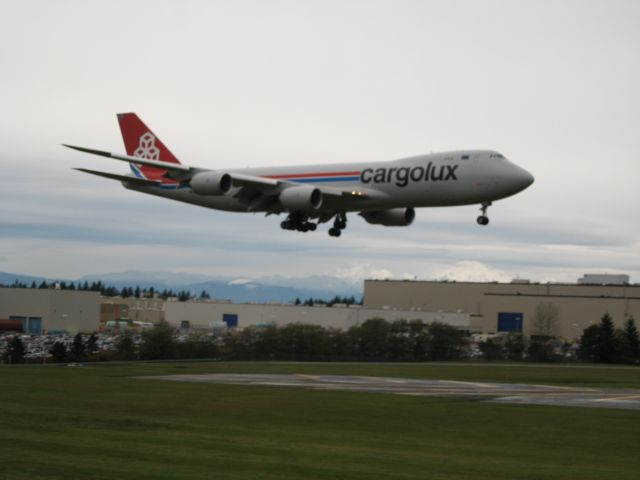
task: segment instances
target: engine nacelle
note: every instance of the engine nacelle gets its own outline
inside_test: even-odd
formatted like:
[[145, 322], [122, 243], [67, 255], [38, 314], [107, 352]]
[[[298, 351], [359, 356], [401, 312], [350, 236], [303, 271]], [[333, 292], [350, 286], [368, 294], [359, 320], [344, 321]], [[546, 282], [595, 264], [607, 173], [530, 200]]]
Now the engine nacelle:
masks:
[[399, 208], [377, 211], [361, 212], [360, 214], [368, 223], [386, 226], [410, 226], [415, 218], [415, 209], [410, 207], [411, 208]]
[[288, 187], [280, 193], [279, 200], [284, 209], [290, 212], [301, 212], [319, 209], [323, 202], [323, 196], [321, 191], [317, 188], [306, 186]]
[[190, 182], [190, 186], [195, 193], [201, 195], [211, 195], [215, 196], [227, 194], [232, 186], [232, 180], [230, 175], [226, 173], [215, 171], [207, 171], [194, 174]]

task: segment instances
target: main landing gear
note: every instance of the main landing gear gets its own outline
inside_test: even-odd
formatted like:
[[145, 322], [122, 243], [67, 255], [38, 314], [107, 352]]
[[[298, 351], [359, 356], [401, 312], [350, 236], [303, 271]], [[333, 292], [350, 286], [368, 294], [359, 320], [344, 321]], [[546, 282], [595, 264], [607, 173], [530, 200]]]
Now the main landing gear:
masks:
[[338, 237], [341, 235], [341, 231], [345, 229], [347, 224], [347, 220], [345, 212], [340, 212], [335, 215], [334, 225], [329, 231], [329, 235], [334, 237]]
[[487, 215], [486, 215], [488, 207], [491, 206], [492, 202], [491, 201], [481, 202], [481, 207], [480, 209], [482, 214], [481, 215], [477, 217], [477, 223], [480, 225], [485, 226], [489, 224], [489, 219]]
[[329, 235], [333, 237], [339, 237], [347, 225], [347, 218], [345, 212], [338, 212], [333, 215], [330, 213], [319, 217], [318, 223], [315, 223], [311, 222], [308, 215], [300, 213], [290, 213], [286, 219], [281, 222], [281, 228], [285, 230], [290, 230], [304, 232], [315, 231], [319, 223], [324, 223], [330, 221], [333, 216], [334, 218], [333, 227], [329, 229]]
[[315, 231], [317, 227], [317, 224], [308, 221], [308, 218], [304, 215], [291, 213], [287, 218], [287, 219], [281, 222], [281, 228], [287, 230], [293, 230], [301, 232]]

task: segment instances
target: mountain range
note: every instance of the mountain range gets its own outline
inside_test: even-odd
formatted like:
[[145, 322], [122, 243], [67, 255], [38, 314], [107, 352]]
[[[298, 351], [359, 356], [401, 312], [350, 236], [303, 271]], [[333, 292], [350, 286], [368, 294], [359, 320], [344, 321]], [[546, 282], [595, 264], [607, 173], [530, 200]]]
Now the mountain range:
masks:
[[218, 276], [160, 271], [142, 271], [130, 270], [121, 272], [89, 275], [74, 279], [40, 277], [0, 272], [0, 283], [9, 286], [16, 281], [29, 284], [33, 282], [39, 283], [43, 281], [52, 282], [60, 281], [80, 283], [101, 281], [105, 285], [118, 288], [139, 286], [143, 288], [153, 287], [157, 290], [169, 289], [175, 291], [187, 290], [198, 296], [203, 290], [208, 293], [212, 299], [227, 299], [237, 303], [254, 302], [259, 303], [278, 302], [287, 303], [299, 298], [303, 300], [309, 298], [328, 300], [336, 296], [354, 296], [357, 300], [362, 296], [363, 288], [362, 283], [357, 283], [337, 277], [322, 275], [315, 275], [304, 277], [271, 276], [254, 278]]

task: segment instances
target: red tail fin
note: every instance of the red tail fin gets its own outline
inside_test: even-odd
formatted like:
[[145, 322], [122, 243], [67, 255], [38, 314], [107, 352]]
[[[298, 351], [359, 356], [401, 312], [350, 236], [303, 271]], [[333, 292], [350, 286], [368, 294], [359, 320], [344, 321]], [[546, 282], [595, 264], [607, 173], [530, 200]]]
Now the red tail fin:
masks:
[[[117, 115], [127, 155], [129, 155], [152, 160], [156, 160], [173, 163], [180, 163], [172, 153], [162, 142], [144, 123], [135, 113], [123, 113]], [[136, 175], [143, 176], [150, 179], [161, 179], [166, 172], [166, 170], [159, 168], [131, 164], [132, 169]], [[172, 180], [167, 183], [173, 183]]]

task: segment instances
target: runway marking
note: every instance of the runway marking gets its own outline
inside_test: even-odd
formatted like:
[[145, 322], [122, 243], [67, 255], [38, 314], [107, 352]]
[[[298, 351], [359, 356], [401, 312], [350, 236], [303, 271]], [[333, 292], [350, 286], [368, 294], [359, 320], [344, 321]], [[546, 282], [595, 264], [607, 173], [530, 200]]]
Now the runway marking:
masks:
[[604, 389], [547, 385], [490, 383], [406, 378], [332, 375], [285, 374], [226, 374], [202, 374], [137, 377], [143, 379], [157, 379], [186, 382], [213, 383], [269, 387], [308, 388], [320, 391], [332, 390], [336, 391], [396, 394], [406, 396], [441, 397], [455, 397], [490, 402], [550, 406], [569, 406], [609, 408], [618, 408], [640, 410], [640, 390]]
[[595, 399], [593, 401], [601, 402], [612, 401], [625, 401], [631, 399], [640, 399], [640, 394], [630, 394], [632, 395], [628, 395], [616, 397], [610, 397]]

